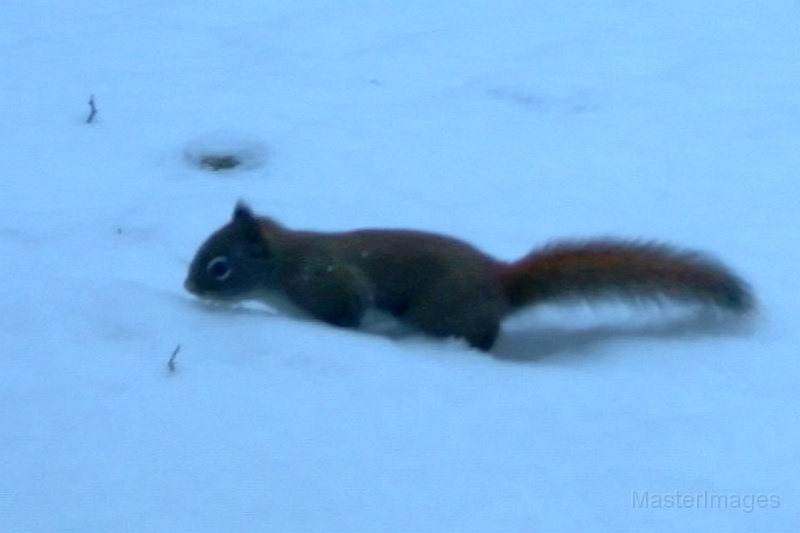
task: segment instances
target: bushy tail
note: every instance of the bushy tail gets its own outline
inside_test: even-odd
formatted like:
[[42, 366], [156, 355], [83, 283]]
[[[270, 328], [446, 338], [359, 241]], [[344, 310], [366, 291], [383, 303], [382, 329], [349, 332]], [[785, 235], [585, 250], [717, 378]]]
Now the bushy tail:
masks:
[[520, 260], [501, 267], [501, 283], [512, 308], [558, 299], [616, 297], [632, 299], [657, 299], [665, 297], [671, 299], [702, 302], [735, 312], [745, 312], [753, 307], [754, 299], [747, 284], [724, 266], [711, 260], [699, 253], [676, 250], [668, 246], [627, 242], [596, 240], [598, 241], [570, 242], [552, 245], [532, 253]]

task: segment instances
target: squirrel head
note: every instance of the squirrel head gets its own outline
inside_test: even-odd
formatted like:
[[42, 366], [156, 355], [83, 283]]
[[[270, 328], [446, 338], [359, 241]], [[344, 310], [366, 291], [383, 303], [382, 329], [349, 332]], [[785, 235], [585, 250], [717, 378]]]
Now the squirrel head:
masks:
[[224, 226], [212, 234], [201, 246], [190, 264], [188, 276], [183, 286], [190, 292], [201, 297], [220, 300], [238, 299], [268, 285], [273, 265], [269, 243], [262, 232], [260, 221], [244, 203], [238, 202], [235, 207], [231, 220]]

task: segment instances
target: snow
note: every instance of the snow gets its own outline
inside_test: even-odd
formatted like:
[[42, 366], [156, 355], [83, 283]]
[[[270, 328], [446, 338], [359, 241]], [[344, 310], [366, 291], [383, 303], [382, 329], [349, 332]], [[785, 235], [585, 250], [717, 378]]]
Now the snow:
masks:
[[[472, 0], [454, 3], [410, 1], [279, 2], [232, 0], [223, 4], [147, 0], [66, 2], [7, 0], [0, 7], [1, 250], [3, 258], [0, 306], [0, 532], [431, 531], [793, 531], [800, 520], [797, 326], [797, 204], [800, 161], [800, 5], [790, 0], [706, 2]], [[551, 239], [610, 235], [670, 242], [712, 252], [752, 282], [762, 306], [752, 321], [734, 324], [673, 309], [610, 305], [542, 308], [510, 321], [492, 357], [457, 342], [343, 331], [250, 306], [208, 307], [181, 288], [188, 264], [202, 240], [226, 221], [239, 198], [290, 226], [333, 231], [361, 227], [412, 227], [458, 236], [503, 259], [513, 259]], [[246, 160], [238, 169], [214, 173], [197, 163], [204, 153], [232, 151]], [[97, 120], [86, 125], [90, 94], [97, 100]], [[166, 363], [179, 345], [173, 373]]]

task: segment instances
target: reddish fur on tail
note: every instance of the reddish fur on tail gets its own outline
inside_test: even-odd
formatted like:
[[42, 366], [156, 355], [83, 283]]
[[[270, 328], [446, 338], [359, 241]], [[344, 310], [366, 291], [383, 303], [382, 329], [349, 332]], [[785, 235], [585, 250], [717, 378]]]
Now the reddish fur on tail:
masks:
[[664, 245], [599, 240], [555, 244], [534, 252], [520, 260], [501, 267], [500, 278], [501, 284], [512, 308], [558, 299], [577, 298], [621, 297], [631, 299], [668, 298], [678, 300], [697, 301], [735, 312], [744, 312], [754, 307], [753, 297], [746, 283], [723, 266], [698, 253], [677, 250]]

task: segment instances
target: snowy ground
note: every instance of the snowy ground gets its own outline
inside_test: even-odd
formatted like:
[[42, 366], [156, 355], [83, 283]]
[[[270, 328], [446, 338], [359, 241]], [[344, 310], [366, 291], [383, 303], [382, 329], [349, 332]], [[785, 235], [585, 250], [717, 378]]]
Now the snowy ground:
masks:
[[[731, 2], [592, 0], [549, 2], [528, 0], [284, 2], [241, 0], [202, 4], [169, 0], [85, 1], [5, 0], [0, 6], [0, 176], [0, 291], [0, 531], [7, 532], [647, 531], [790, 532], [800, 523], [799, 388], [797, 200], [800, 195], [800, 5], [795, 1]], [[181, 289], [187, 265], [200, 242], [226, 220], [239, 197], [292, 226], [330, 230], [370, 226], [421, 228], [462, 237], [503, 259], [512, 259], [553, 238], [600, 235], [651, 238], [711, 251], [752, 282], [762, 306], [749, 325], [682, 322], [680, 310], [609, 306], [538, 309], [510, 323], [492, 358], [459, 345], [414, 336], [397, 339], [343, 331], [250, 308], [209, 309]], [[197, 167], [198, 156], [228, 148], [247, 158], [249, 168], [216, 174]], [[94, 93], [99, 113], [91, 126], [84, 123]], [[166, 362], [178, 344], [177, 373], [167, 373]]]

